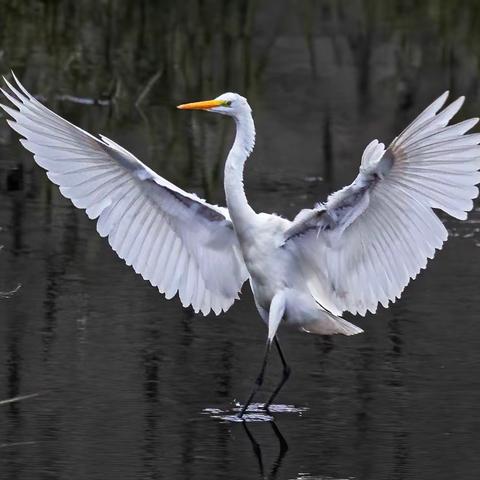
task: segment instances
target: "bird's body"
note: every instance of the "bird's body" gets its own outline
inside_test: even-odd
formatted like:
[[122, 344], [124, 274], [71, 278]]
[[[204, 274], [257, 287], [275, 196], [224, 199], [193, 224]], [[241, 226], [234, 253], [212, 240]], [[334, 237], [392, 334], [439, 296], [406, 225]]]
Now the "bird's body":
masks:
[[[272, 340], [281, 320], [291, 325], [307, 331], [328, 335], [338, 333], [349, 334], [360, 333], [362, 330], [329, 312], [310, 294], [307, 284], [307, 278], [303, 273], [294, 252], [285, 245], [288, 232], [293, 223], [275, 214], [257, 213], [250, 207], [243, 189], [243, 173], [244, 165], [254, 146], [255, 138], [255, 129], [250, 107], [245, 99], [236, 94], [227, 93], [219, 97], [220, 101], [236, 101], [237, 113], [235, 117], [237, 130], [235, 140], [226, 162], [224, 184], [227, 205], [240, 249], [249, 277], [249, 281], [255, 300], [256, 305], [260, 315], [269, 328], [269, 339]], [[277, 296], [277, 303], [281, 313], [280, 318], [269, 318], [273, 298]]]
[[285, 308], [282, 320], [290, 326], [320, 334], [329, 335], [340, 333], [347, 334], [360, 333], [361, 329], [332, 314], [322, 307], [309, 292], [308, 286], [302, 273], [298, 268], [298, 261], [289, 249], [285, 248], [285, 234], [291, 225], [289, 221], [276, 215], [260, 213], [255, 215], [248, 237], [240, 241], [242, 254], [249, 274], [249, 280], [259, 314], [267, 325], [271, 302], [276, 295], [282, 296]]
[[[289, 287], [288, 269], [289, 255], [281, 248], [283, 243], [283, 236], [287, 226], [285, 220], [275, 215], [258, 214], [252, 223], [251, 229], [248, 235], [240, 240], [241, 251], [248, 271], [250, 284], [258, 307], [268, 312], [270, 303], [273, 297], [277, 292]], [[290, 276], [290, 282], [294, 281]]]
[[0, 105], [15, 121], [7, 120], [11, 127], [23, 136], [22, 144], [33, 153], [37, 163], [48, 171], [47, 175], [76, 206], [85, 210], [89, 218], [96, 219], [99, 235], [106, 236], [116, 253], [169, 299], [178, 292], [182, 304], [204, 314], [225, 311], [233, 304], [245, 280], [249, 280], [260, 316], [268, 327], [267, 347], [263, 364], [253, 392], [241, 411], [242, 416], [262, 382], [270, 346], [275, 343], [284, 367], [282, 380], [266, 404], [271, 403], [290, 373], [276, 336], [277, 329], [282, 321], [304, 331], [326, 335], [338, 334], [353, 335], [363, 331], [340, 317], [344, 311], [364, 315], [368, 311], [375, 313], [379, 302], [386, 307], [400, 296], [405, 287], [426, 265], [447, 238], [447, 230], [434, 211], [438, 209], [463, 220], [478, 194], [480, 159], [480, 134], [465, 134], [479, 119], [471, 119], [448, 126], [449, 121], [462, 105], [463, 97], [442, 109], [448, 94], [442, 95], [418, 116], [387, 148], [376, 140], [368, 145], [363, 154], [359, 173], [352, 184], [331, 195], [325, 203], [302, 211], [291, 221], [274, 214], [256, 213], [248, 203], [243, 186], [243, 167], [255, 145], [255, 129], [250, 107], [245, 98], [233, 93], [226, 93], [210, 101], [181, 105], [179, 109], [200, 109], [231, 116], [236, 122], [236, 138], [226, 161], [224, 183], [227, 208], [218, 207], [180, 189], [151, 170], [130, 153], [106, 137], [96, 138], [56, 115], [35, 99], [16, 79], [16, 87], [7, 82], [8, 90], [1, 90], [16, 108]]

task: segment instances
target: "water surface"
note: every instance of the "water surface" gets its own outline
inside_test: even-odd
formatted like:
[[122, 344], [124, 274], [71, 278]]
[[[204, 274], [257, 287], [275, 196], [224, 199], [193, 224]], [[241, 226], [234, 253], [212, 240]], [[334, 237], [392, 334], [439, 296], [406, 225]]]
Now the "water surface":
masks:
[[[241, 299], [222, 317], [194, 315], [176, 300], [167, 301], [117, 258], [86, 216], [63, 199], [0, 117], [0, 281], [0, 291], [22, 286], [13, 297], [0, 300], [0, 401], [20, 396], [34, 396], [0, 404], [0, 477], [11, 479], [259, 479], [474, 479], [480, 470], [480, 370], [479, 283], [480, 212], [478, 205], [465, 223], [443, 217], [451, 234], [449, 242], [393, 307], [363, 318], [353, 318], [366, 332], [353, 338], [323, 338], [283, 331], [279, 333], [294, 374], [279, 397], [281, 405], [292, 405], [300, 411], [272, 413], [276, 422], [234, 423], [225, 420], [247, 396], [261, 360], [266, 333], [246, 285]], [[46, 2], [32, 1], [0, 3], [0, 74], [13, 67], [27, 87], [59, 113], [88, 131], [103, 133], [121, 143], [166, 178], [213, 201], [223, 203], [222, 170], [234, 128], [229, 120], [204, 113], [178, 112], [174, 105], [235, 90], [247, 96], [254, 110], [259, 140], [246, 172], [246, 192], [255, 209], [291, 216], [354, 178], [364, 146], [373, 138], [388, 142], [431, 100], [449, 88], [453, 95], [468, 95], [459, 119], [480, 114], [478, 31], [480, 12], [476, 2], [410, 2], [371, 1], [359, 2], [253, 2]], [[266, 399], [282, 370], [274, 356], [259, 401]]]

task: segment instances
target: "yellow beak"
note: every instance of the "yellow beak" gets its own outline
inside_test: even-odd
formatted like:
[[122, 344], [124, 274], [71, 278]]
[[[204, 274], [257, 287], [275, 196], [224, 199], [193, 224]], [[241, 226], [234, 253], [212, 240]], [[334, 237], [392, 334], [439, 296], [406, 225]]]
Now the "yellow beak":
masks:
[[177, 106], [178, 109], [201, 110], [207, 110], [214, 107], [222, 106], [224, 102], [220, 100], [209, 100], [207, 101], [203, 101], [184, 104]]

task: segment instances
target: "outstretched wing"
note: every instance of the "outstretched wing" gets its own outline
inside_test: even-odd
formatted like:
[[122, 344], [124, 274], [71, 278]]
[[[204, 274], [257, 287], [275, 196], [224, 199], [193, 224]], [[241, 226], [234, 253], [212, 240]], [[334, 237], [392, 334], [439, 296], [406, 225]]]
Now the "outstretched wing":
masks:
[[441, 110], [448, 96], [446, 92], [421, 113], [385, 150], [384, 145], [375, 140], [368, 145], [363, 154], [359, 174], [353, 183], [330, 196], [326, 204], [299, 213], [286, 233], [284, 248], [290, 249], [297, 257], [303, 276], [313, 296], [326, 308], [339, 315], [344, 310], [363, 315], [368, 311], [375, 312], [379, 302], [386, 307], [400, 296], [405, 287], [426, 265], [447, 238], [447, 230], [432, 209], [439, 209], [458, 219], [465, 219], [478, 193], [476, 185], [480, 180], [480, 134], [466, 134], [479, 120], [471, 119], [448, 126], [449, 122], [462, 106], [464, 98], [460, 98]]
[[239, 248], [227, 210], [207, 203], [203, 200], [182, 190], [158, 175], [125, 149], [103, 136], [98, 139], [55, 114], [35, 99], [16, 79], [17, 88], [4, 79], [9, 90], [1, 90], [16, 108], [0, 105], [15, 121], [7, 120], [10, 126], [24, 137], [20, 140], [24, 147], [33, 153], [36, 162], [46, 170], [49, 178], [60, 187], [61, 193], [72, 201], [75, 206], [85, 210], [90, 219], [97, 219], [97, 231], [103, 237], [107, 236], [110, 244], [120, 257], [168, 298], [172, 297], [178, 292], [183, 305], [192, 307], [206, 315], [211, 309], [217, 314], [231, 306], [248, 275]]

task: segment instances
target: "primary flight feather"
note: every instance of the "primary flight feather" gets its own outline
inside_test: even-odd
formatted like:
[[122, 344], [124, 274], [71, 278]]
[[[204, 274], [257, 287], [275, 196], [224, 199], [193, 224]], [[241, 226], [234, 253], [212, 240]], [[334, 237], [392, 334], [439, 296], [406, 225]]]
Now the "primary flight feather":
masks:
[[6, 86], [2, 91], [13, 106], [0, 105], [13, 118], [6, 121], [22, 136], [21, 142], [65, 196], [97, 222], [97, 232], [108, 239], [116, 253], [169, 299], [178, 293], [183, 305], [204, 313], [226, 311], [236, 299], [244, 281], [249, 280], [260, 315], [269, 329], [264, 361], [253, 390], [238, 416], [243, 415], [263, 380], [268, 355], [272, 342], [276, 345], [284, 368], [281, 382], [265, 404], [267, 409], [290, 373], [275, 332], [282, 321], [311, 333], [352, 335], [363, 331], [340, 317], [344, 311], [362, 315], [375, 312], [379, 303], [386, 307], [400, 296], [405, 287], [426, 265], [447, 238], [447, 230], [433, 209], [439, 209], [458, 219], [465, 219], [478, 193], [476, 185], [480, 180], [480, 134], [466, 134], [478, 122], [477, 118], [447, 125], [463, 104], [463, 96], [443, 109], [448, 96], [447, 91], [422, 112], [387, 148], [376, 140], [367, 145], [362, 157], [359, 174], [352, 184], [331, 195], [325, 203], [301, 211], [292, 222], [273, 214], [257, 213], [249, 206], [243, 187], [243, 167], [255, 143], [255, 129], [250, 107], [245, 98], [233, 93], [226, 93], [213, 100], [180, 105], [183, 110], [200, 109], [233, 117], [236, 124], [236, 137], [226, 162], [224, 179], [227, 208], [218, 207], [182, 190], [154, 172], [128, 151], [104, 136], [97, 138], [58, 116], [34, 98], [15, 77], [15, 86], [5, 80]]

